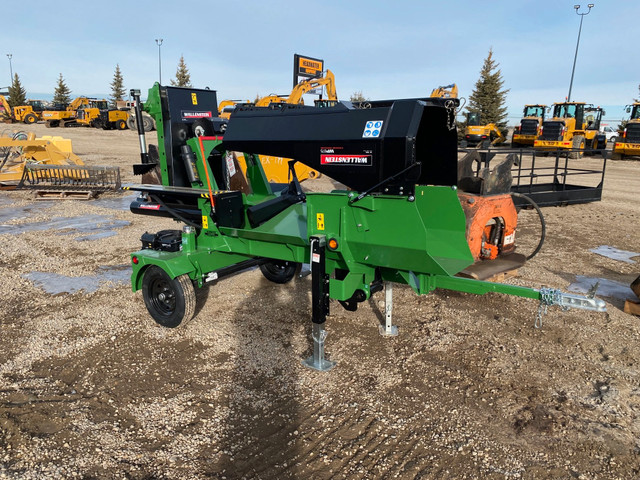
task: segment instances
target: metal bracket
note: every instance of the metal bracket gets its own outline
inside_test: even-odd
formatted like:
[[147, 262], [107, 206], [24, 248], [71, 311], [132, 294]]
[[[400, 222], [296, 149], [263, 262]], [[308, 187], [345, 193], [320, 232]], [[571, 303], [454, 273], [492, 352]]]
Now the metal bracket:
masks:
[[391, 282], [385, 282], [385, 321], [384, 325], [379, 325], [379, 329], [380, 335], [385, 336], [398, 336], [398, 327], [392, 324], [393, 294], [393, 288]]

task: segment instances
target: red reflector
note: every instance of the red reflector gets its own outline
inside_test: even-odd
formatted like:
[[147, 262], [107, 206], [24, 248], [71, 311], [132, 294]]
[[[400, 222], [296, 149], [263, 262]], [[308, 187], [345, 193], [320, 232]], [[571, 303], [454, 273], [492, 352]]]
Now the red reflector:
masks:
[[134, 256], [133, 258], [132, 256], [132, 263], [136, 265], [140, 262], [139, 261], [138, 257]]

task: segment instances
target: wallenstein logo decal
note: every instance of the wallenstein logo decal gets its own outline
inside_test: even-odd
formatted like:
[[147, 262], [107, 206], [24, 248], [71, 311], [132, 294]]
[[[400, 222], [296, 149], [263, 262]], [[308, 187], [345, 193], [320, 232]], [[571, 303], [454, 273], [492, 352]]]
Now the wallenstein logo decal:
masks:
[[372, 155], [347, 155], [343, 154], [339, 155], [335, 155], [321, 154], [321, 165], [341, 165], [364, 166], [372, 166]]
[[182, 111], [182, 117], [183, 119], [194, 118], [212, 118], [213, 116], [211, 111], [202, 112], [194, 111]]

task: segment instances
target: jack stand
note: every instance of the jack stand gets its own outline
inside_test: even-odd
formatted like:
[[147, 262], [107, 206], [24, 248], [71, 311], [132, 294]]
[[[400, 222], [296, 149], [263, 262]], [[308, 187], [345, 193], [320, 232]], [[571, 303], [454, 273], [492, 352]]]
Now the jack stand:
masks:
[[385, 282], [385, 325], [379, 325], [379, 331], [382, 336], [398, 336], [398, 327], [392, 324], [392, 314], [393, 302], [392, 298], [393, 294], [393, 288], [391, 282]]
[[302, 361], [303, 365], [309, 368], [320, 371], [328, 371], [336, 365], [336, 362], [327, 360], [325, 358], [325, 354], [324, 345], [327, 334], [327, 332], [324, 328], [324, 324], [313, 323], [312, 329], [313, 349], [313, 355]]
[[324, 327], [326, 316], [329, 312], [329, 279], [325, 272], [325, 252], [326, 238], [324, 235], [312, 236], [310, 240], [311, 254], [312, 296], [312, 323], [313, 355], [302, 361], [303, 366], [320, 371], [327, 371], [334, 367], [336, 363], [325, 359], [325, 351], [324, 349], [327, 332]]

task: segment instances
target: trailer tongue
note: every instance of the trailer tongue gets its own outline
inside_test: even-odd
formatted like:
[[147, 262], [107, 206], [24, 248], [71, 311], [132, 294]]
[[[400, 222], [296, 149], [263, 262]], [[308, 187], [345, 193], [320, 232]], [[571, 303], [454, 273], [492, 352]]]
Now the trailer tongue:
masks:
[[[539, 317], [549, 305], [605, 311], [605, 303], [601, 299], [566, 294], [554, 289], [535, 289], [458, 277], [458, 273], [474, 263], [466, 234], [466, 219], [457, 191], [457, 141], [455, 128], [450, 130], [452, 111], [449, 99], [434, 98], [373, 102], [370, 109], [355, 109], [343, 104], [321, 108], [282, 104], [270, 107], [238, 107], [223, 134], [199, 136], [194, 120], [183, 114], [174, 115], [168, 123], [165, 108], [169, 103], [176, 112], [198, 112], [201, 90], [180, 89], [181, 106], [171, 97], [176, 90], [154, 85], [144, 108], [157, 118], [159, 143], [157, 164], [162, 175], [162, 185], [134, 185], [126, 187], [141, 193], [131, 207], [132, 212], [173, 217], [184, 224], [184, 229], [143, 236], [143, 249], [132, 254], [132, 290], [141, 290], [150, 315], [163, 326], [178, 327], [195, 315], [196, 288], [205, 288], [226, 275], [257, 264], [267, 279], [282, 284], [292, 279], [301, 263], [311, 263], [314, 354], [304, 364], [318, 370], [327, 370], [334, 365], [325, 358], [325, 322], [331, 298], [350, 310], [391, 283], [407, 284], [419, 295], [441, 288], [478, 294], [494, 292], [539, 300]], [[296, 160], [349, 187], [325, 193], [303, 193], [292, 166]], [[279, 189], [267, 182], [258, 154], [291, 158], [291, 183]], [[246, 178], [237, 166], [233, 151], [243, 152], [247, 164]], [[215, 125], [200, 121], [196, 124], [215, 132]], [[143, 152], [143, 164], [150, 165]], [[392, 331], [390, 322], [384, 331]]]

